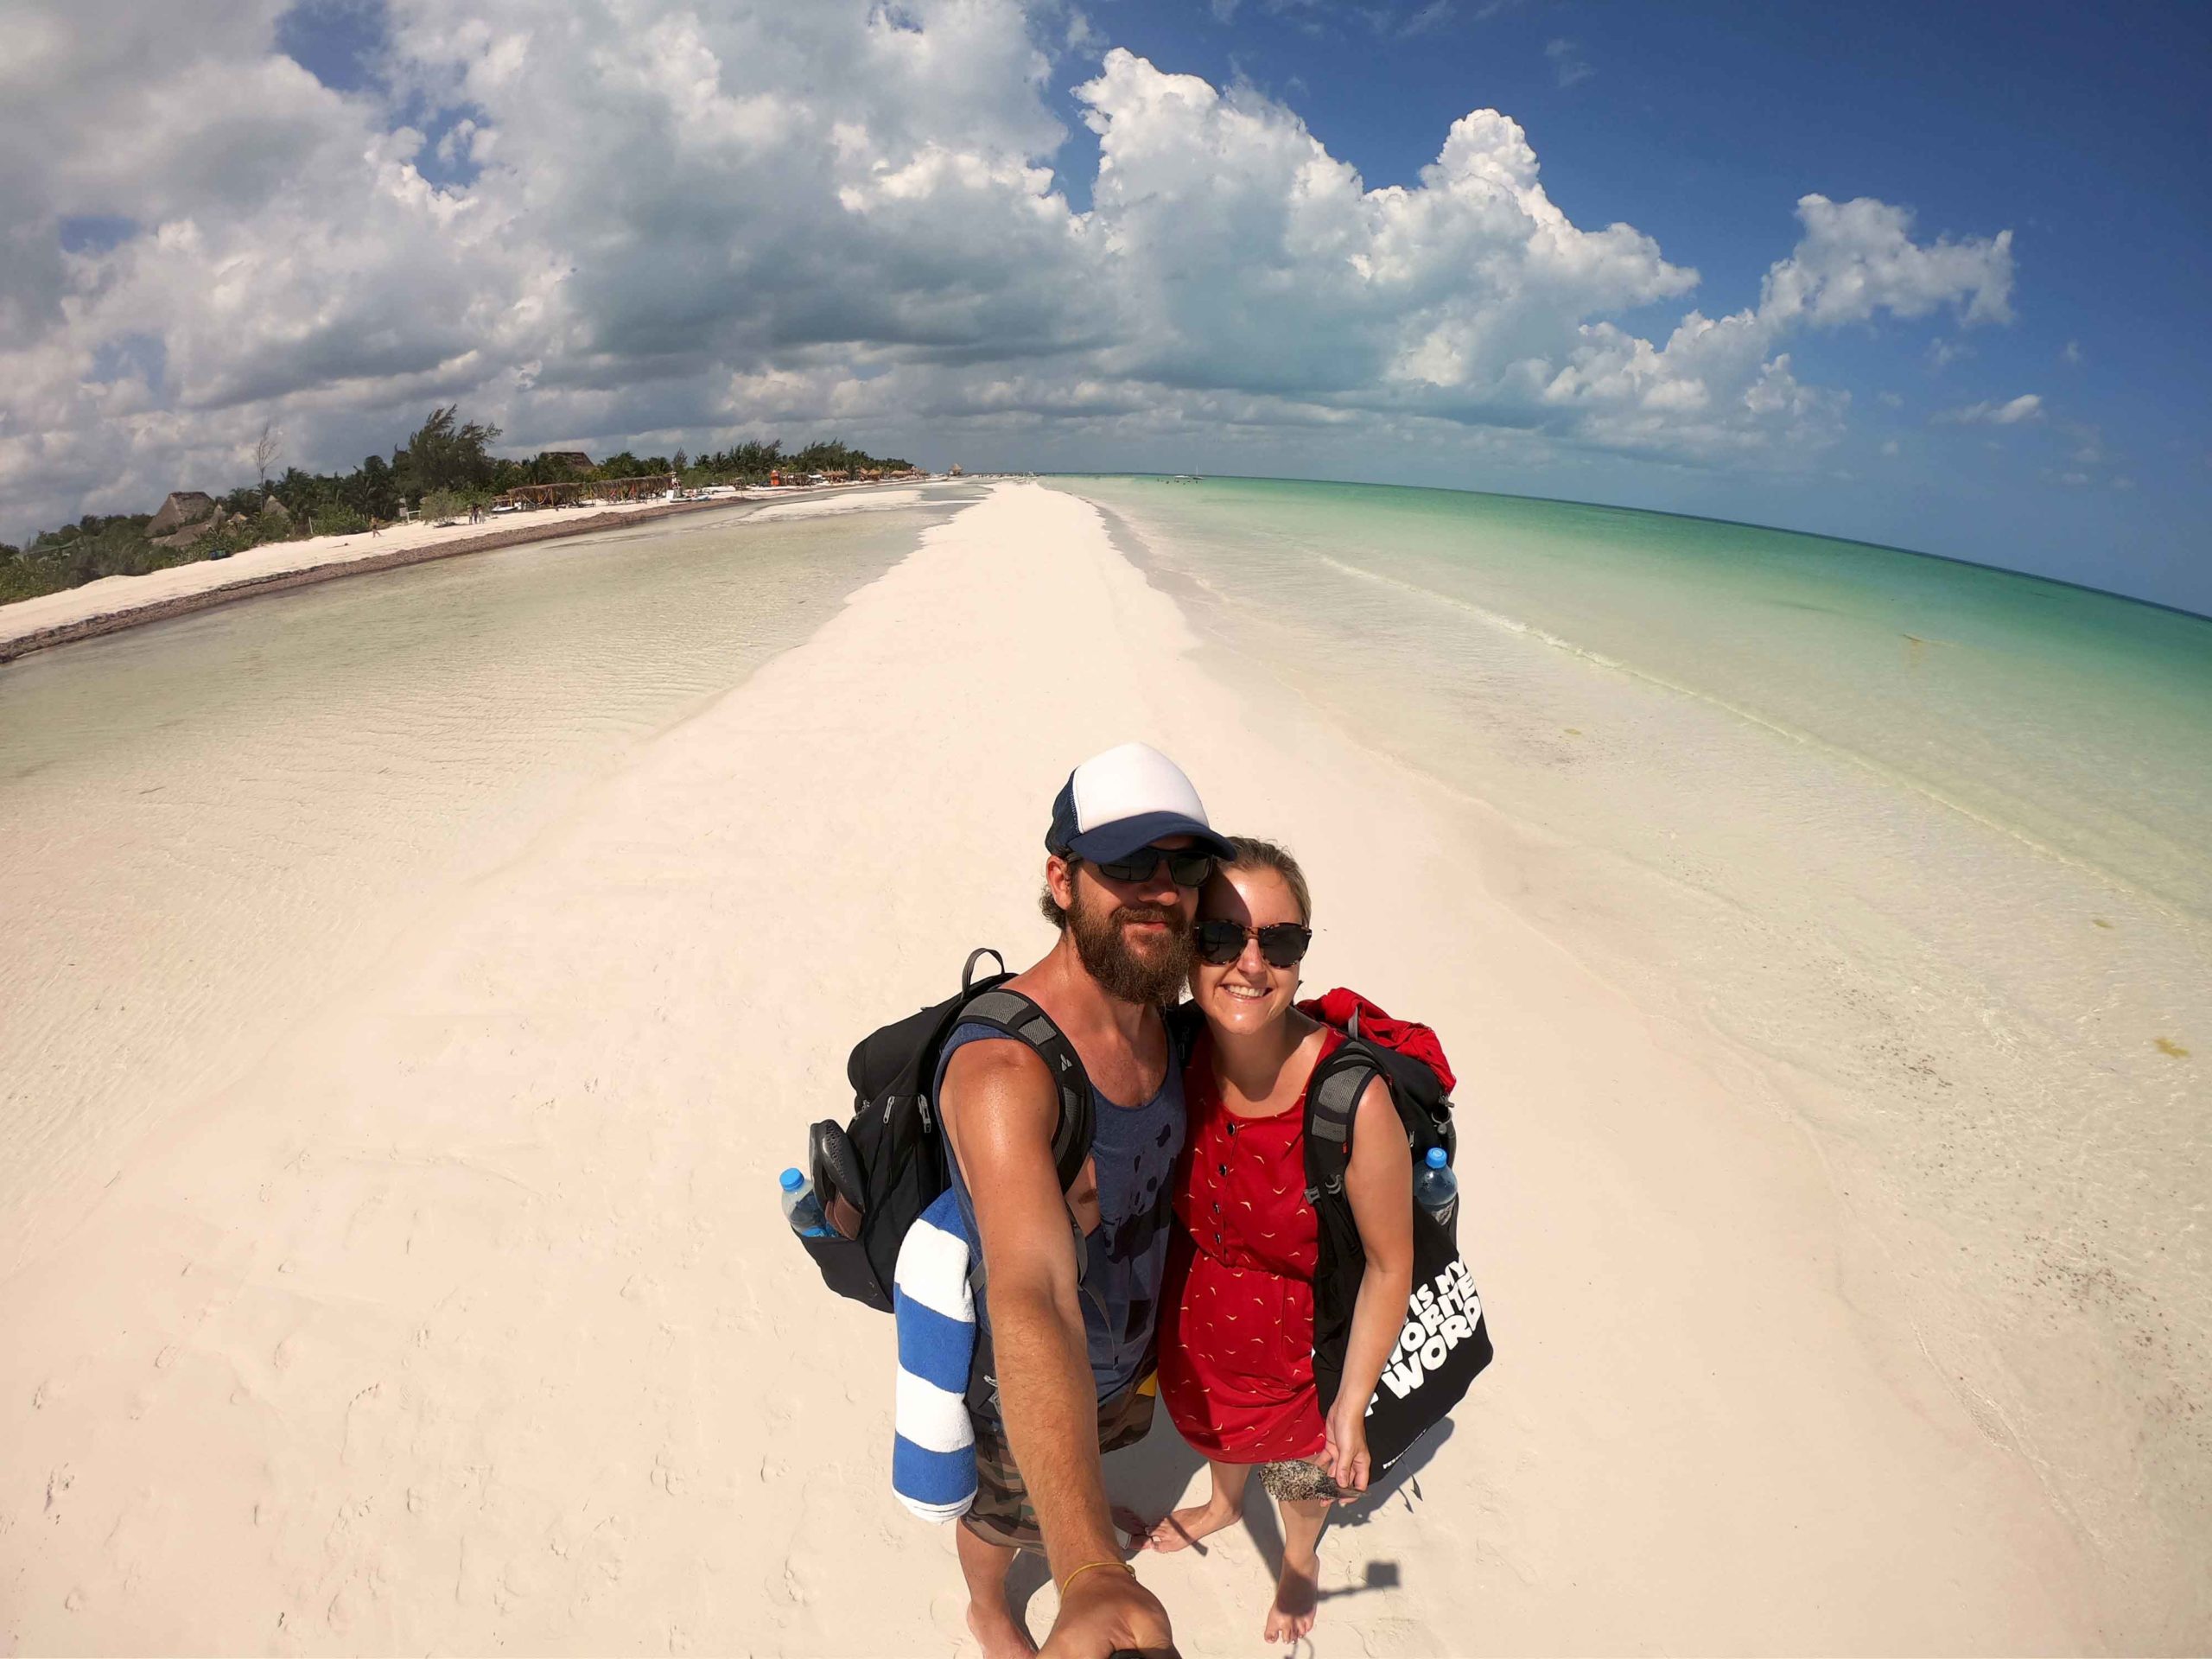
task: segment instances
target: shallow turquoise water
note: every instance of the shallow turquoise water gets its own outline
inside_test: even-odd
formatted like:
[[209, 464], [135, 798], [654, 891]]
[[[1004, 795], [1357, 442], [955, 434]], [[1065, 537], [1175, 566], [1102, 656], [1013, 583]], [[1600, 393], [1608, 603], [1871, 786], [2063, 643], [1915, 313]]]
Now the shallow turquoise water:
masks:
[[[1224, 671], [1262, 695], [1294, 696], [1520, 827], [1515, 868], [1492, 875], [1592, 963], [1750, 1053], [1802, 1125], [1904, 1289], [1894, 1311], [1992, 1435], [2018, 1446], [2158, 1630], [2212, 1629], [2212, 1603], [2196, 1567], [2212, 1545], [2212, 621], [2065, 586], [1857, 543], [1637, 512], [1431, 490], [1259, 480], [1065, 480], [1101, 507], [1198, 626]], [[1377, 803], [1378, 855], [1388, 855], [1388, 803]]]
[[1469, 607], [1468, 620], [1531, 632], [1835, 750], [1999, 825], [2212, 918], [2212, 620], [2050, 582], [1859, 543], [1637, 511], [1436, 490], [1225, 479], [1179, 486], [1131, 480], [1096, 486], [1173, 526], [1179, 546], [1212, 539], [1315, 566], [1314, 586], [1285, 600], [1332, 605], [1327, 576], [1402, 582]]
[[28, 1238], [54, 1230], [145, 1134], [232, 1073], [474, 877], [513, 856], [632, 749], [807, 636], [975, 492], [948, 491], [907, 507], [750, 524], [742, 510], [505, 550], [304, 588], [32, 656], [0, 669], [0, 836], [9, 874], [0, 895], [0, 1274]]

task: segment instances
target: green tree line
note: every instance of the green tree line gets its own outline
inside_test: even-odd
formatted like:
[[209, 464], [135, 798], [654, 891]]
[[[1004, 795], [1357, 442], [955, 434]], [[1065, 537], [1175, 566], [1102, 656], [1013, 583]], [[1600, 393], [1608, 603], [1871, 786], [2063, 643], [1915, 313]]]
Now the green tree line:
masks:
[[[577, 483], [676, 474], [684, 486], [766, 483], [772, 473], [906, 471], [903, 459], [875, 457], [833, 439], [786, 452], [780, 440], [748, 442], [709, 454], [640, 457], [626, 449], [583, 470], [554, 452], [521, 460], [493, 454], [501, 428], [461, 418], [458, 406], [440, 406], [388, 457], [372, 454], [349, 473], [315, 474], [295, 467], [216, 498], [220, 524], [182, 546], [162, 545], [146, 534], [155, 514], [86, 515], [76, 522], [41, 532], [24, 548], [0, 543], [0, 603], [57, 591], [110, 575], [133, 575], [232, 554], [270, 541], [358, 533], [398, 518], [404, 507], [435, 519], [456, 517], [512, 488], [528, 484]], [[276, 452], [271, 435], [265, 431], [256, 458], [264, 468]]]

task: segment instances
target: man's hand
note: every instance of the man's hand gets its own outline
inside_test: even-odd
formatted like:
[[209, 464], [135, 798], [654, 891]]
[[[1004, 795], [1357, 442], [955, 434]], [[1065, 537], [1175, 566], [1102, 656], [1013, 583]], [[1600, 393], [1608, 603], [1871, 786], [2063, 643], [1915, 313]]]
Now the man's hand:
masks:
[[1131, 1574], [1114, 1567], [1083, 1573], [1068, 1586], [1052, 1630], [1041, 1650], [1041, 1659], [1104, 1659], [1124, 1651], [1142, 1653], [1148, 1659], [1176, 1659], [1171, 1628], [1164, 1605]]

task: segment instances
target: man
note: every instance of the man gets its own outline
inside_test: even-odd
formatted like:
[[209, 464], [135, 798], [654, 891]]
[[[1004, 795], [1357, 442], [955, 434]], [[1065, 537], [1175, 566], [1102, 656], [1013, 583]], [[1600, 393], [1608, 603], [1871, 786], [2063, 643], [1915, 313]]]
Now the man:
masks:
[[957, 1027], [947, 1044], [936, 1095], [953, 1154], [953, 1185], [982, 1256], [977, 1356], [968, 1397], [976, 1440], [980, 1490], [957, 1537], [971, 1628], [989, 1659], [1037, 1651], [1006, 1601], [1007, 1577], [1020, 1547], [1043, 1548], [1062, 1599], [1047, 1653], [1100, 1659], [1118, 1649], [1173, 1651], [1166, 1611], [1127, 1567], [1103, 1492], [1099, 1455], [1142, 1438], [1154, 1402], [1153, 1339], [1171, 1217], [1172, 1171], [1185, 1134], [1180, 1068], [1160, 1009], [1177, 996], [1190, 968], [1197, 893], [1217, 857], [1231, 855], [1183, 772], [1154, 749], [1129, 743], [1082, 763], [1058, 794], [1047, 835], [1043, 907], [1061, 934], [1046, 957], [1009, 982], [1050, 1017], [1077, 1050], [1095, 1095], [1093, 1154], [1071, 1191], [1062, 1193], [1052, 1148], [1060, 1108], [1056, 1084], [1034, 1049], [981, 1025]]

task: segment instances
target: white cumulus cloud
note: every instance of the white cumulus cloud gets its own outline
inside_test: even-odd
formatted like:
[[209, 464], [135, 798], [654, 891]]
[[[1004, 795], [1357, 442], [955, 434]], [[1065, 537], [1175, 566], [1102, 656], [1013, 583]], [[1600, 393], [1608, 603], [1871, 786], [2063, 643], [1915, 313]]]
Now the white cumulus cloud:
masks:
[[2012, 271], [2010, 230], [1992, 238], [1916, 243], [1911, 238], [1912, 214], [1903, 208], [1866, 198], [1839, 204], [1815, 193], [1801, 199], [1797, 207], [1804, 234], [1794, 252], [1768, 272], [1759, 310], [1779, 320], [1800, 317], [1821, 325], [1868, 321], [1881, 311], [1911, 319], [1951, 306], [1967, 321], [2009, 322]]
[[[1946, 313], [1963, 326], [2010, 319], [2010, 237], [1925, 239], [1896, 206], [1805, 196], [1796, 245], [1767, 271], [1756, 305], [1647, 338], [1623, 319], [1692, 296], [1700, 278], [1632, 225], [1577, 226], [1550, 197], [1524, 129], [1491, 109], [1455, 121], [1415, 181], [1372, 188], [1285, 103], [1085, 45], [1102, 20], [1063, 0], [388, 0], [372, 86], [334, 92], [276, 49], [279, 0], [156, 8], [122, 0], [35, 0], [0, 63], [0, 534], [239, 480], [263, 421], [276, 420], [300, 465], [348, 466], [448, 400], [507, 428], [510, 448], [709, 441], [747, 432], [836, 429], [852, 438], [1061, 432], [1107, 447], [1165, 434], [1306, 431], [1602, 449], [1711, 464], [1781, 464], [1834, 436], [1847, 400], [1799, 378], [1789, 342], [1804, 333]], [[1052, 99], [1071, 90], [1100, 157], [1080, 212], [1055, 170], [1076, 154]]]

